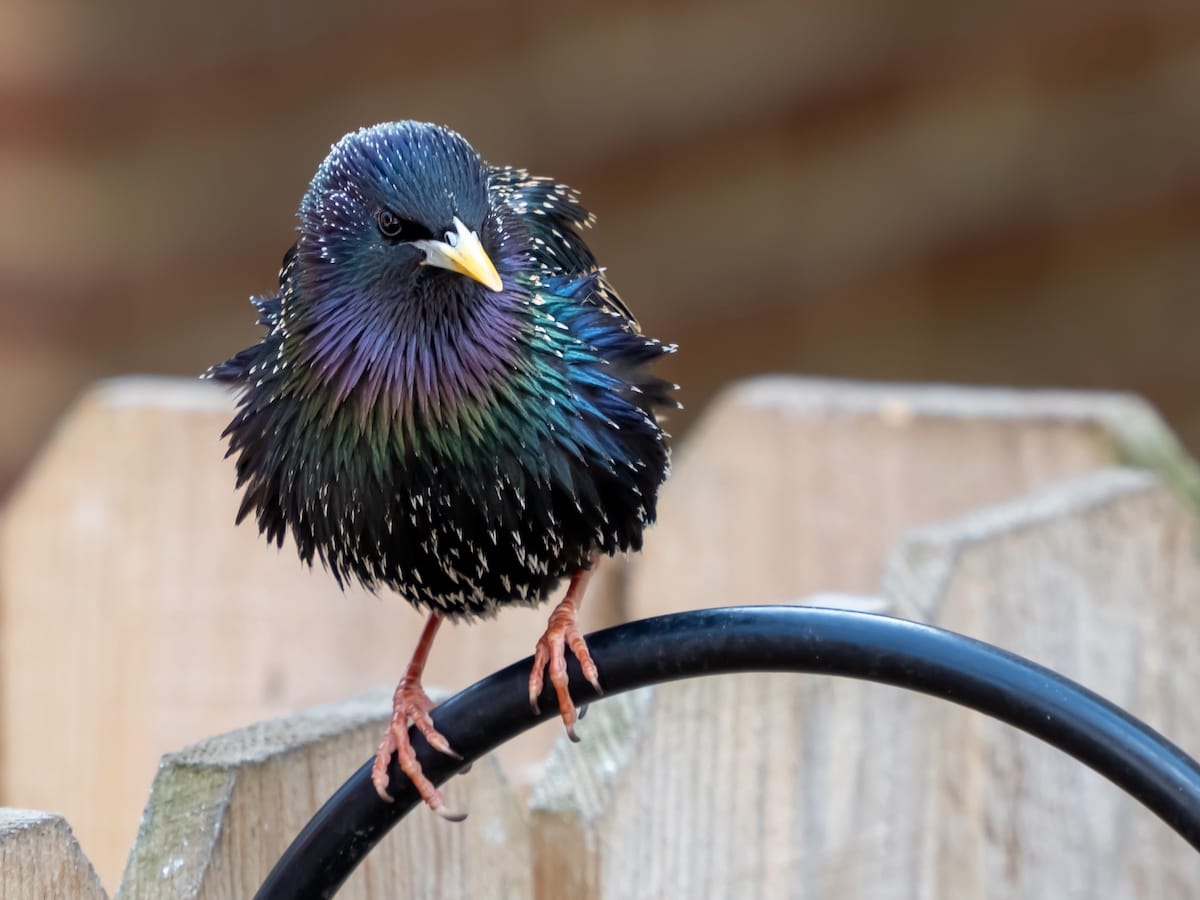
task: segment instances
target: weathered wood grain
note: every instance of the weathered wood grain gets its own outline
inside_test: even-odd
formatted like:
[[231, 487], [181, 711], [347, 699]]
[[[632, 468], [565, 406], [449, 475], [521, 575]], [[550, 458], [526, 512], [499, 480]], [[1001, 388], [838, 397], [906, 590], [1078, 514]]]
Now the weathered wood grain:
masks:
[[[163, 759], [117, 897], [127, 900], [217, 900], [251, 896], [297, 832], [363, 759], [363, 746], [376, 738], [390, 712], [390, 692], [380, 692], [253, 726], [207, 740]], [[447, 823], [421, 808], [409, 816], [367, 857], [337, 896], [372, 900], [395, 897], [449, 898], [460, 900], [528, 896], [530, 879], [529, 836], [524, 814], [491, 757], [446, 785], [450, 805], [470, 811], [466, 823]]]
[[[225, 730], [397, 681], [415, 644], [422, 618], [397, 597], [338, 590], [330, 577], [300, 565], [290, 545], [278, 550], [259, 540], [251, 523], [236, 529], [233, 472], [218, 436], [231, 415], [232, 399], [219, 388], [190, 381], [133, 379], [103, 383], [77, 404], [14, 499], [0, 527], [0, 802], [63, 811], [107, 884], [114, 884], [137, 827], [138, 818], [161, 754]], [[433, 651], [425, 683], [457, 689], [532, 651], [548, 611], [519, 609], [483, 623], [443, 628]], [[505, 748], [500, 757], [517, 786], [532, 781], [559, 729], [549, 723]], [[618, 560], [597, 576], [584, 609], [589, 630], [614, 622]], [[377, 739], [365, 735], [358, 756], [368, 757]]]
[[64, 819], [56, 814], [13, 808], [0, 808], [0, 895], [7, 900], [44, 900], [48, 898], [70, 898], [74, 900], [107, 900], [107, 896], [96, 874]]
[[[898, 613], [981, 638], [1034, 659], [1086, 685], [1141, 718], [1194, 756], [1200, 755], [1200, 718], [1195, 705], [1195, 687], [1200, 679], [1200, 530], [1195, 514], [1147, 473], [1112, 469], [1054, 486], [1020, 501], [910, 533], [890, 560], [884, 586]], [[1147, 810], [1090, 770], [1021, 733], [981, 717], [925, 705], [913, 713], [913, 726], [925, 732], [921, 756], [908, 762], [926, 766], [933, 815], [922, 848], [922, 879], [938, 896], [1099, 898], [1148, 897], [1181, 900], [1195, 896], [1200, 880], [1200, 857]]]
[[[757, 674], [693, 680], [657, 687], [594, 704], [581, 728], [582, 744], [557, 746], [531, 799], [536, 895], [540, 898], [729, 898], [869, 898], [880, 900], [903, 897], [919, 862], [906, 852], [926, 822], [920, 806], [906, 808], [915, 818], [897, 829], [886, 815], [901, 797], [923, 796], [924, 773], [892, 767], [891, 758], [919, 739], [889, 708], [896, 692], [843, 679]], [[888, 611], [882, 600], [841, 595], [807, 599], [875, 612]]]
[[[696, 680], [597, 703], [582, 729], [583, 745], [557, 747], [531, 801], [537, 896], [619, 897], [820, 897], [922, 900], [932, 897], [1052, 897], [1070, 900], [1145, 897], [1187, 900], [1200, 882], [1200, 858], [1167, 826], [1099, 776], [1031, 737], [946, 702], [875, 685], [813, 676], [757, 675]], [[877, 610], [934, 622], [1030, 656], [1111, 698], [1195, 754], [1200, 753], [1200, 719], [1192, 702], [1200, 668], [1200, 530], [1195, 513], [1147, 473], [1111, 468], [1067, 481], [960, 519], [910, 532], [891, 558]], [[811, 598], [845, 607], [849, 597]]]
[[[979, 719], [937, 701], [872, 685], [790, 676], [751, 676], [669, 685], [635, 699], [598, 704], [581, 728], [582, 748], [559, 746], [533, 798], [535, 868], [540, 896], [551, 897], [561, 881], [585, 897], [670, 896], [861, 897], [895, 900], [976, 895], [977, 882], [950, 877], [961, 858], [988, 857], [991, 814], [981, 800], [952, 815], [964, 791], [1003, 791], [990, 743], [935, 742], [943, 722]], [[722, 603], [794, 602], [815, 590], [874, 591], [887, 570], [887, 553], [910, 528], [989, 504], [1011, 502], [1010, 521], [1034, 523], [1046, 504], [1026, 493], [1081, 474], [1151, 485], [1160, 501], [1137, 514], [1155, 522], [1169, 505], [1171, 525], [1147, 524], [1147, 536], [1189, 520], [1197, 472], [1156, 414], [1141, 400], [1125, 395], [852, 384], [774, 378], [744, 384], [729, 391], [690, 435], [662, 500], [660, 524], [630, 572], [628, 617]], [[1155, 603], [1152, 589], [1163, 577], [1137, 556], [1127, 557], [1122, 585], [1142, 584], [1141, 615], [1170, 623], [1177, 602]], [[1125, 672], [1144, 680], [1173, 655], [1169, 643], [1148, 643], [1139, 656], [1117, 642]], [[1065, 873], [1088, 870], [1094, 861], [1075, 847], [1051, 873], [1068, 888], [1013, 895], [1087, 897]], [[1053, 560], [1030, 560], [1019, 604], [1054, 591], [1057, 568]], [[889, 588], [875, 608], [956, 627], [942, 616]], [[1141, 475], [1101, 472], [1119, 459], [1153, 466], [1173, 481], [1176, 495]], [[1059, 796], [1055, 811], [1085, 824], [1106, 813]], [[1091, 529], [1084, 503], [1062, 506], [1063, 528]], [[1071, 562], [1081, 584], [1110, 577], [1082, 557]], [[588, 865], [567, 866], [553, 850], [559, 844], [585, 849]], [[964, 757], [966, 788], [944, 774], [956, 755]], [[1168, 890], [1180, 872], [1174, 861], [1151, 885]], [[1074, 640], [1046, 622], [1046, 640], [1057, 648]], [[976, 636], [1008, 647], [1009, 633], [977, 628]], [[1159, 567], [1179, 566], [1183, 560], [1165, 543]], [[1134, 714], [1151, 715], [1151, 708], [1129, 697]], [[1009, 609], [997, 599], [993, 617], [1007, 618]], [[1187, 699], [1175, 698], [1174, 716], [1187, 708]], [[1103, 615], [1092, 632], [1102, 644]], [[1060, 668], [1052, 651], [1039, 658]]]
[[857, 383], [776, 377], [748, 381], [727, 390], [712, 406], [677, 453], [673, 476], [662, 491], [658, 527], [648, 537], [644, 554], [632, 561], [628, 618], [701, 606], [782, 602], [817, 591], [871, 592], [878, 584], [886, 552], [906, 528], [1004, 500], [1041, 485], [1126, 459], [1154, 467], [1200, 498], [1200, 478], [1169, 430], [1147, 403], [1131, 395]]

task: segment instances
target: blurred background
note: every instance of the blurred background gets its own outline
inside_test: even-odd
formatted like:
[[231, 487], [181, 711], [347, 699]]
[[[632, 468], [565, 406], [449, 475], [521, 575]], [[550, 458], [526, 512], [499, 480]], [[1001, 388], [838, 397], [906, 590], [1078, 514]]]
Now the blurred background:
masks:
[[[1127, 389], [1149, 397], [1193, 450], [1200, 451], [1200, 11], [1197, 0], [906, 0], [663, 0], [657, 3], [391, 3], [0, 0], [0, 503], [25, 524], [0, 542], [1, 660], [21, 677], [0, 678], [0, 801], [65, 811], [109, 886], [119, 877], [160, 754], [218, 731], [393, 680], [411, 639], [390, 637], [397, 614], [361, 594], [330, 604], [331, 586], [231, 523], [235, 498], [217, 434], [229, 407], [149, 403], [131, 423], [110, 412], [127, 396], [115, 388], [82, 412], [34, 491], [12, 491], [68, 405], [97, 378], [133, 372], [196, 375], [259, 337], [248, 295], [272, 291], [302, 192], [332, 142], [353, 128], [389, 119], [425, 118], [458, 128], [490, 162], [516, 164], [575, 185], [599, 221], [589, 240], [649, 334], [681, 345], [665, 373], [680, 383], [686, 408], [671, 425], [682, 436], [717, 389], [740, 376], [778, 371], [860, 378]], [[525, 652], [545, 613], [447, 637], [484, 670]], [[923, 501], [860, 516], [885, 547]], [[996, 491], [1018, 492], [1012, 472], [1056, 473], [1079, 465], [1068, 453], [997, 473]], [[430, 683], [458, 687], [470, 680], [444, 646]], [[61, 738], [63, 722], [94, 739], [81, 754]], [[812, 561], [832, 527], [807, 530]], [[142, 397], [168, 396], [170, 388], [141, 386]], [[1051, 636], [1101, 633], [1060, 626]]]
[[126, 372], [196, 373], [257, 338], [247, 295], [270, 290], [306, 183], [333, 140], [359, 125], [410, 116], [460, 129], [491, 162], [517, 164], [574, 184], [600, 218], [593, 245], [649, 333], [682, 345], [670, 374], [685, 387], [680, 433], [719, 385], [747, 373], [777, 370], [874, 378], [1126, 388], [1149, 396], [1195, 450], [1200, 441], [1200, 4], [1121, 0], [1014, 2], [844, 0], [566, 4], [545, 2], [357, 5], [300, 0], [279, 4], [3, 0], [0, 10], [0, 490], [8, 491], [71, 398], [97, 377]]

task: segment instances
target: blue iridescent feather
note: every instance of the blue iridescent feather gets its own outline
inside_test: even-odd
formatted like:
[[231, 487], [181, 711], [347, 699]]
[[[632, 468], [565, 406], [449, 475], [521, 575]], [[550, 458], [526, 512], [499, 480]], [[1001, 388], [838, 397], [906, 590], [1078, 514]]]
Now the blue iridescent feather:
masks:
[[[226, 431], [244, 493], [240, 517], [253, 515], [265, 537], [280, 544], [289, 533], [304, 561], [320, 560], [338, 579], [394, 588], [419, 607], [458, 617], [489, 615], [505, 604], [539, 604], [559, 582], [600, 555], [641, 548], [643, 529], [654, 521], [657, 491], [669, 471], [669, 450], [657, 413], [674, 405], [672, 386], [649, 372], [651, 365], [674, 348], [645, 337], [599, 267], [582, 234], [592, 221], [571, 189], [513, 168], [487, 166], [460, 135], [435, 126], [405, 121], [363, 129], [335, 144], [301, 204], [299, 238], [281, 266], [278, 294], [254, 300], [266, 333], [262, 340], [208, 373], [240, 389], [239, 410]], [[498, 291], [454, 271], [429, 266], [418, 250], [426, 236], [448, 235], [459, 220], [475, 236], [500, 277]], [[380, 221], [404, 223], [401, 239], [381, 238]]]

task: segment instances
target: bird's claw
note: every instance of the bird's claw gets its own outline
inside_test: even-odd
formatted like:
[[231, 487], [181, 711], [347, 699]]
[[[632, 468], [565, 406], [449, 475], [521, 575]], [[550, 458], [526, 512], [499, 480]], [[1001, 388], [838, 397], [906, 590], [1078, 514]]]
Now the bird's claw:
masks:
[[466, 820], [468, 814], [459, 812], [455, 812], [448, 809], [442, 804], [429, 806], [433, 812], [446, 821], [458, 823]]
[[574, 726], [580, 718], [570, 696], [565, 651], [568, 647], [579, 662], [584, 677], [599, 695], [603, 693], [598, 676], [598, 670], [591, 656], [584, 638], [576, 629], [574, 604], [565, 600], [552, 613], [546, 630], [535, 646], [534, 662], [528, 685], [530, 705], [535, 714], [539, 712], [538, 700], [544, 685], [544, 672], [548, 667], [550, 683], [554, 686], [561, 717], [569, 739], [573, 742], [580, 741]]
[[401, 680], [394, 694], [392, 718], [377, 751], [372, 770], [372, 782], [381, 799], [392, 803], [394, 799], [388, 790], [389, 781], [388, 768], [393, 752], [401, 770], [412, 782], [422, 800], [438, 815], [449, 821], [462, 821], [467, 815], [449, 810], [441, 793], [424, 774], [408, 736], [409, 719], [431, 746], [440, 752], [459, 760], [463, 757], [453, 750], [446, 738], [434, 727], [430, 714], [434, 705], [419, 683], [406, 678]]
[[424, 727], [419, 723], [418, 726], [428, 743], [436, 750], [443, 754], [460, 761], [463, 759], [462, 755], [453, 750], [446, 739], [434, 729], [430, 720], [428, 724], [430, 730], [426, 731]]
[[538, 700], [542, 691], [544, 683], [543, 672], [549, 660], [549, 654], [544, 636], [537, 643], [535, 647], [534, 661], [528, 684], [528, 693], [531, 710], [536, 715], [540, 713], [540, 709]]

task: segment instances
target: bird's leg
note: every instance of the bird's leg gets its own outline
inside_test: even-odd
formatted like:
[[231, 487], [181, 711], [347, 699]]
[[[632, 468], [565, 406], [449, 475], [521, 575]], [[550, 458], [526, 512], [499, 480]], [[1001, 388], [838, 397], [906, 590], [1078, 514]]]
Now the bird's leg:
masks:
[[390, 724], [377, 751], [372, 771], [372, 781], [380, 797], [390, 803], [394, 799], [388, 792], [388, 766], [392, 753], [396, 753], [400, 769], [412, 781], [420, 796], [435, 813], [451, 821], [461, 821], [466, 815], [448, 811], [442, 795], [423, 773], [408, 736], [409, 718], [433, 748], [454, 758], [462, 758], [452, 750], [447, 740], [434, 727], [430, 715], [434, 704], [421, 686], [421, 678], [434, 638], [443, 618], [437, 613], [430, 615], [423, 629], [410, 663], [393, 696], [393, 712]]
[[569, 694], [565, 650], [568, 646], [579, 662], [584, 676], [598, 693], [603, 693], [598, 678], [598, 670], [588, 650], [585, 640], [576, 627], [577, 616], [588, 583], [597, 564], [594, 560], [591, 568], [581, 568], [574, 573], [565, 597], [551, 613], [546, 630], [536, 644], [534, 662], [528, 685], [531, 708], [538, 712], [538, 699], [543, 687], [543, 671], [548, 665], [550, 679], [557, 696], [560, 714], [571, 741], [578, 741], [574, 726], [579, 717]]

